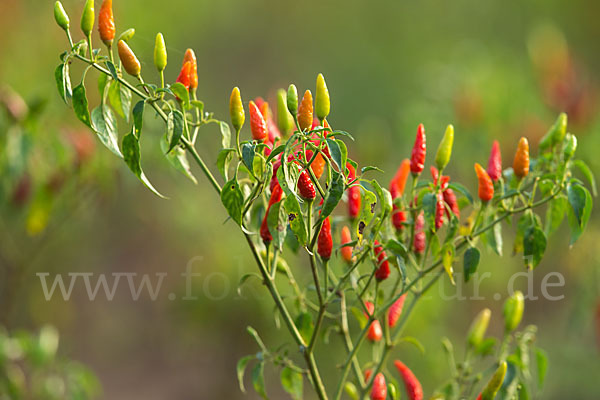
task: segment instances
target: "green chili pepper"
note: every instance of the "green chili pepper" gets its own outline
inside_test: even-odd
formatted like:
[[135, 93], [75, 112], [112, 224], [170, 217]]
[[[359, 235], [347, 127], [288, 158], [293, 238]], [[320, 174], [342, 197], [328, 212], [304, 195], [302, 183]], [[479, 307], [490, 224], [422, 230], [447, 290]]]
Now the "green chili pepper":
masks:
[[280, 89], [277, 93], [277, 119], [278, 127], [281, 133], [285, 137], [287, 137], [292, 128], [293, 124], [293, 119], [288, 110], [287, 107], [286, 91], [284, 89]]
[[135, 34], [135, 29], [133, 28], [129, 28], [131, 29], [128, 29], [121, 34], [118, 39], [117, 42], [121, 41], [128, 42]]
[[167, 52], [165, 42], [162, 33], [158, 33], [156, 36], [154, 52], [154, 62], [157, 69], [160, 72], [164, 71], [167, 65]]
[[506, 361], [503, 361], [498, 368], [494, 373], [491, 378], [486, 385], [481, 394], [481, 400], [492, 400], [494, 399], [504, 380], [505, 374], [506, 376], [507, 365]]
[[454, 137], [454, 129], [453, 125], [448, 125], [446, 129], [445, 133], [441, 141], [437, 150], [435, 161], [438, 169], [441, 171], [446, 167], [451, 157], [452, 150]]
[[563, 152], [565, 160], [570, 160], [574, 155], [577, 148], [577, 140], [576, 136], [570, 133], [567, 133], [566, 136], [565, 144]]
[[470, 328], [468, 335], [468, 344], [476, 349], [482, 341], [487, 329], [491, 315], [491, 311], [487, 308], [479, 313], [474, 320]]
[[315, 110], [318, 119], [322, 121], [329, 115], [330, 111], [330, 98], [327, 86], [326, 85], [323, 74], [320, 73], [317, 78], [316, 86]]
[[510, 332], [514, 330], [518, 326], [521, 321], [523, 315], [524, 307], [524, 297], [522, 292], [516, 291], [512, 296], [507, 299], [504, 305], [503, 312], [504, 317], [505, 321], [505, 328], [506, 332]]
[[294, 118], [297, 116], [298, 104], [298, 92], [296, 86], [293, 84], [291, 84], [288, 89], [287, 96], [287, 106], [288, 110], [290, 113]]
[[95, 19], [94, 8], [94, 0], [87, 0], [84, 8], [81, 20], [81, 28], [85, 36], [88, 37], [91, 35], [93, 28]]
[[550, 148], [559, 143], [565, 138], [567, 125], [567, 113], [560, 113], [556, 121], [553, 125], [540, 141], [539, 146], [540, 149], [543, 150]]
[[232, 124], [237, 132], [242, 128], [245, 120], [245, 114], [241, 97], [240, 91], [238, 87], [234, 87], [231, 94], [230, 101], [230, 115]]
[[54, 9], [54, 16], [57, 23], [63, 30], [68, 31], [70, 24], [69, 18], [63, 7], [62, 3], [60, 1], [56, 1]]

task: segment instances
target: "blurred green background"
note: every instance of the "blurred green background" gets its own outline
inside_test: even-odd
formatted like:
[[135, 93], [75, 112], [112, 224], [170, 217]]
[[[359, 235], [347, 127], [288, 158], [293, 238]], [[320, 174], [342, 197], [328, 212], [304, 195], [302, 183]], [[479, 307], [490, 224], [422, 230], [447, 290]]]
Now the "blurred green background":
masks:
[[[169, 53], [167, 81], [175, 81], [185, 49], [190, 46], [198, 53], [199, 96], [216, 116], [227, 121], [229, 90], [239, 85], [245, 102], [260, 95], [273, 103], [275, 91], [293, 81], [300, 89], [313, 88], [317, 72], [325, 75], [332, 98], [331, 126], [351, 132], [357, 140], [349, 145], [350, 156], [363, 165], [379, 165], [389, 180], [401, 160], [409, 155], [417, 124], [424, 123], [433, 148], [449, 122], [456, 128], [455, 149], [449, 171], [453, 179], [475, 189], [473, 162], [486, 163], [493, 138], [500, 140], [505, 165], [509, 164], [519, 136], [526, 136], [535, 144], [560, 111], [568, 111], [570, 132], [579, 137], [578, 155], [600, 172], [598, 103], [600, 3], [592, 0], [422, 1], [304, 1], [114, 0], [117, 33], [134, 26], [137, 32], [130, 44], [141, 60], [146, 81], [155, 80], [152, 55], [156, 31], [164, 33]], [[61, 332], [61, 354], [85, 363], [99, 376], [105, 399], [135, 399], [258, 398], [254, 393], [242, 395], [235, 382], [236, 359], [258, 350], [244, 328], [252, 324], [273, 348], [287, 340], [286, 331], [276, 329], [271, 304], [264, 289], [253, 280], [243, 287], [241, 298], [235, 290], [240, 277], [255, 267], [234, 224], [223, 224], [227, 216], [203, 176], [197, 187], [171, 169], [158, 148], [162, 125], [151, 121], [144, 139], [143, 165], [155, 186], [171, 200], [161, 200], [144, 188], [126, 168], [94, 139], [95, 150], [88, 163], [74, 174], [76, 182], [52, 207], [47, 232], [32, 236], [27, 223], [37, 191], [18, 207], [4, 191], [2, 210], [2, 291], [17, 287], [0, 311], [5, 327], [35, 329], [50, 322]], [[600, 292], [600, 223], [595, 209], [586, 235], [570, 250], [566, 225], [549, 241], [548, 251], [533, 280], [537, 296], [544, 275], [555, 270], [565, 275], [565, 287], [552, 290], [564, 300], [526, 302], [525, 322], [539, 325], [539, 345], [548, 351], [551, 369], [541, 399], [598, 399]], [[0, 16], [0, 82], [32, 104], [45, 104], [31, 145], [52, 156], [44, 162], [35, 162], [28, 177], [35, 189], [50, 181], [55, 165], [65, 165], [64, 156], [55, 157], [56, 138], [81, 133], [82, 127], [57, 96], [53, 75], [60, 53], [67, 48], [66, 38], [52, 18], [53, 0], [3, 0]], [[450, 375], [441, 350], [440, 335], [461, 339], [472, 317], [483, 307], [492, 308], [492, 333], [501, 334], [501, 300], [494, 300], [492, 294], [506, 295], [506, 283], [512, 272], [522, 271], [522, 260], [510, 256], [511, 242], [507, 240], [503, 259], [485, 251], [481, 270], [493, 272], [480, 288], [485, 301], [440, 300], [436, 295], [421, 304], [406, 331], [425, 345], [425, 354], [408, 344], [396, 351], [422, 380], [427, 396]], [[77, 286], [70, 301], [45, 301], [36, 272], [150, 273], [169, 272], [157, 301], [133, 300], [125, 287], [118, 290], [114, 300], [88, 300], [82, 287]], [[220, 142], [218, 127], [203, 128], [198, 152], [214, 167]], [[186, 285], [180, 276], [190, 261], [201, 276], [193, 281], [197, 301], [181, 301]], [[64, 0], [76, 40], [80, 38], [78, 23], [84, 0]], [[267, 369], [268, 391], [276, 398], [285, 398], [274, 378], [276, 371]], [[21, 270], [19, 286], [7, 281], [8, 271]], [[336, 376], [331, 362], [324, 378]], [[80, 68], [73, 68], [73, 84], [77, 84]], [[91, 73], [87, 87], [94, 87], [97, 75]], [[170, 292], [176, 293], [177, 301], [167, 299]], [[332, 351], [343, 350], [336, 341]]]

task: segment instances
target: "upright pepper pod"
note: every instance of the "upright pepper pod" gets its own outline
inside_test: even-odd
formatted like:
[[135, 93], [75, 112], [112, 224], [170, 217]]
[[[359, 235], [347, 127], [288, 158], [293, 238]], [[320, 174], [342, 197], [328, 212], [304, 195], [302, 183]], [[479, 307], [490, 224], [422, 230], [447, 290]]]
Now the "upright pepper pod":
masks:
[[141, 65], [139, 61], [131, 49], [125, 41], [121, 40], [118, 43], [118, 51], [119, 57], [124, 68], [127, 73], [137, 78], [139, 78], [141, 71]]
[[545, 150], [554, 146], [557, 144], [562, 142], [566, 134], [567, 124], [567, 113], [561, 113], [553, 125], [540, 141], [539, 146], [540, 150]]
[[293, 125], [293, 118], [290, 114], [287, 108], [287, 95], [285, 90], [279, 89], [277, 93], [277, 122], [279, 130], [283, 136], [287, 138], [292, 129]]
[[415, 253], [419, 255], [424, 253], [425, 247], [426, 236], [424, 231], [425, 221], [424, 214], [422, 210], [418, 215], [416, 219], [414, 228], [414, 232], [413, 248]]
[[485, 203], [489, 201], [493, 198], [494, 194], [494, 189], [492, 180], [488, 174], [479, 163], [475, 163], [475, 171], [478, 178], [479, 185], [478, 186], [478, 194], [481, 201]]
[[326, 85], [323, 74], [320, 73], [317, 77], [316, 85], [316, 89], [315, 108], [317, 118], [322, 121], [329, 115], [330, 111], [330, 98], [327, 86]]
[[112, 0], [104, 0], [99, 11], [98, 22], [99, 35], [104, 44], [109, 47], [112, 46], [113, 41], [115, 36], [115, 28], [114, 17], [112, 7]]
[[452, 150], [454, 137], [454, 129], [453, 125], [448, 125], [441, 141], [437, 150], [435, 161], [438, 169], [441, 171], [446, 167], [451, 157]]
[[529, 162], [530, 164], [529, 155], [529, 147], [528, 140], [524, 137], [522, 137], [519, 142], [518, 146], [513, 163], [513, 169], [515, 176], [519, 179], [524, 178], [529, 172]]
[[387, 255], [385, 251], [384, 252], [383, 247], [376, 239], [374, 243], [375, 245], [374, 250], [377, 261], [377, 269], [375, 273], [375, 277], [378, 281], [382, 281], [388, 278], [390, 273], [389, 261], [387, 259]]
[[301, 102], [298, 108], [298, 122], [300, 127], [303, 131], [310, 130], [312, 126], [313, 122], [313, 99], [312, 94], [310, 90], [306, 90], [303, 97]]
[[486, 333], [489, 322], [491, 315], [491, 311], [487, 308], [485, 308], [476, 316], [472, 323], [467, 336], [467, 341], [470, 346], [476, 349], [482, 341]]
[[322, 260], [326, 261], [330, 259], [332, 251], [333, 245], [331, 230], [330, 219], [328, 216], [323, 222], [321, 229], [319, 233], [317, 244], [317, 251]]
[[408, 159], [404, 159], [400, 165], [393, 179], [394, 184], [395, 183], [398, 195], [398, 196], [402, 196], [404, 192], [406, 183], [410, 172], [411, 172], [411, 161]]
[[385, 378], [383, 373], [378, 373], [373, 380], [373, 384], [370, 397], [371, 400], [386, 400], [387, 396], [387, 386]]
[[408, 400], [423, 400], [423, 390], [421, 385], [419, 381], [413, 373], [405, 364], [398, 360], [395, 360], [394, 364], [400, 375], [404, 383], [406, 389]]
[[127, 43], [128, 41], [132, 39], [136, 32], [134, 28], [129, 28], [120, 35], [117, 41], [118, 42], [122, 40]]
[[[340, 250], [342, 257], [342, 258], [345, 262], [350, 263], [352, 262], [352, 247], [348, 246], [343, 246]], [[341, 235], [341, 242], [340, 242], [342, 246], [352, 241], [351, 234], [349, 229], [346, 225], [342, 228]]]
[[273, 239], [268, 227], [268, 216], [271, 206], [281, 200], [283, 193], [281, 186], [277, 184], [272, 190], [271, 195], [261, 226], [260, 231], [260, 235], [264, 243], [268, 245]]
[[154, 56], [154, 62], [155, 66], [159, 72], [163, 72], [167, 65], [167, 51], [165, 42], [162, 33], [157, 33], [155, 41]]
[[296, 118], [298, 111], [298, 94], [296, 86], [294, 84], [290, 84], [288, 88], [286, 102], [287, 100], [287, 107], [290, 114], [295, 118]]
[[402, 312], [406, 297], [406, 294], [402, 294], [393, 304], [389, 309], [388, 314], [388, 324], [390, 328], [393, 328], [396, 324], [400, 317]]
[[443, 194], [441, 190], [440, 189], [436, 195], [435, 221], [435, 229], [437, 230], [441, 228], [444, 222], [444, 216], [446, 211]]
[[94, 7], [94, 0], [87, 0], [84, 6], [81, 21], [81, 29], [85, 36], [86, 37], [90, 37], [92, 32], [95, 20]]
[[193, 91], [197, 89], [198, 85], [197, 60], [195, 53], [192, 48], [188, 48], [184, 55], [184, 62], [190, 62], [191, 66], [189, 73], [189, 89]]
[[494, 140], [491, 151], [488, 163], [487, 173], [494, 182], [502, 177], [502, 167], [501, 154], [498, 140]]
[[182, 66], [180, 73], [176, 81], [177, 82], [182, 84], [185, 88], [189, 90], [190, 89], [191, 81], [190, 82], [192, 66], [191, 62], [187, 61], [185, 61]]
[[503, 314], [505, 322], [505, 332], [512, 332], [518, 326], [521, 321], [523, 315], [524, 307], [524, 297], [522, 291], [516, 291], [513, 295], [506, 300], [504, 306], [503, 310]]
[[506, 361], [502, 361], [486, 385], [481, 394], [481, 400], [494, 400], [501, 386], [504, 381], [507, 369], [507, 365]]
[[240, 131], [245, 121], [245, 112], [244, 110], [240, 91], [238, 87], [234, 87], [231, 94], [230, 99], [229, 108], [231, 121], [233, 126], [236, 131]]
[[249, 109], [251, 130], [253, 139], [261, 142], [265, 140], [268, 136], [268, 132], [266, 122], [261, 112], [258, 107], [253, 101], [249, 101]]
[[412, 151], [410, 168], [413, 176], [417, 176], [423, 171], [426, 155], [426, 137], [423, 123], [418, 126], [415, 142]]
[[61, 2], [56, 0], [54, 8], [54, 14], [55, 20], [59, 27], [61, 27], [63, 30], [68, 31], [70, 26], [70, 21], [68, 16]]
[[[383, 335], [382, 329], [379, 320], [374, 320], [371, 324], [367, 333], [367, 337], [370, 341], [374, 342], [378, 342], [382, 339]], [[367, 310], [367, 317], [373, 316], [374, 311], [374, 303], [367, 301], [365, 301], [365, 306]]]
[[567, 161], [571, 159], [574, 155], [577, 148], [577, 139], [575, 135], [568, 133], [566, 136], [565, 145], [563, 149], [563, 155], [565, 160]]

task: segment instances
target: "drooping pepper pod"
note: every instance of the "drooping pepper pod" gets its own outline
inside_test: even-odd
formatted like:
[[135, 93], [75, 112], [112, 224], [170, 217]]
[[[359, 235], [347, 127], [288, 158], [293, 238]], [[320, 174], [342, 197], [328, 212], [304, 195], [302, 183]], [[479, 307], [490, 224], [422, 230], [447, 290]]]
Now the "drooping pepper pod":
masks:
[[467, 336], [467, 341], [470, 346], [476, 349], [482, 341], [485, 335], [490, 320], [491, 314], [491, 309], [485, 308], [476, 316], [472, 323]]
[[516, 291], [513, 295], [508, 298], [505, 302], [503, 310], [503, 314], [505, 322], [505, 332], [512, 332], [518, 326], [521, 321], [523, 315], [524, 307], [524, 297], [522, 291]]
[[320, 73], [317, 77], [316, 85], [316, 89], [315, 108], [317, 118], [322, 121], [329, 115], [330, 111], [330, 98], [327, 86], [326, 85], [323, 74]]
[[118, 42], [122, 40], [122, 41], [127, 42], [132, 39], [136, 32], [134, 28], [129, 28], [120, 35], [117, 41]]
[[196, 90], [198, 86], [197, 60], [195, 53], [192, 48], [188, 48], [184, 55], [184, 63], [189, 61], [191, 65], [189, 73], [189, 89], [192, 91]]
[[[352, 247], [348, 246], [343, 246], [340, 250], [342, 257], [342, 258], [345, 262], [350, 263], [352, 262]], [[342, 246], [352, 241], [350, 230], [347, 226], [342, 227], [341, 236], [341, 240], [340, 242]]]
[[296, 87], [294, 84], [290, 84], [288, 88], [287, 95], [287, 99], [286, 99], [288, 111], [293, 117], [295, 119], [297, 115], [298, 111], [298, 92]]
[[413, 176], [417, 176], [423, 171], [426, 155], [426, 137], [423, 123], [418, 126], [415, 142], [412, 151], [410, 168]]
[[330, 218], [328, 216], [323, 222], [321, 229], [319, 233], [317, 244], [317, 251], [322, 260], [326, 261], [330, 259], [332, 251], [333, 245], [331, 230]]
[[393, 304], [389, 309], [388, 314], [388, 324], [390, 328], [394, 327], [398, 321], [401, 315], [406, 298], [406, 294], [402, 294]]
[[254, 101], [249, 101], [249, 108], [251, 131], [253, 139], [261, 142], [265, 140], [268, 136], [268, 132], [266, 122], [260, 110]]
[[519, 179], [525, 178], [529, 172], [529, 166], [530, 162], [529, 157], [529, 147], [528, 140], [523, 136], [519, 141], [517, 151], [516, 151], [513, 163], [513, 169], [515, 176]]
[[234, 87], [231, 93], [229, 105], [230, 116], [232, 124], [235, 130], [239, 132], [241, 129], [245, 121], [245, 112], [244, 110], [240, 91], [238, 87]]
[[154, 56], [154, 62], [155, 66], [159, 72], [163, 72], [167, 65], [167, 51], [165, 41], [162, 33], [157, 33], [155, 41]]
[[[357, 218], [360, 212], [361, 204], [362, 202], [360, 188], [357, 184], [355, 184], [347, 189], [348, 195], [348, 206], [349, 218], [353, 219]], [[356, 179], [356, 171], [353, 165], [347, 162], [348, 176], [348, 183]]]
[[[326, 166], [326, 162], [321, 153], [318, 153], [315, 157], [313, 162], [312, 162], [310, 166], [317, 179], [319, 179], [323, 174]], [[314, 154], [312, 150], [306, 150], [306, 157], [307, 161], [311, 160]]]
[[185, 88], [189, 90], [190, 89], [191, 81], [190, 82], [192, 66], [191, 62], [187, 61], [186, 60], [183, 64], [176, 82], [181, 83]]
[[490, 155], [488, 163], [487, 172], [491, 179], [495, 182], [502, 177], [502, 167], [501, 154], [498, 140], [494, 140], [492, 146]]
[[424, 214], [422, 210], [418, 215], [415, 222], [414, 230], [415, 234], [414, 235], [413, 248], [415, 253], [419, 255], [423, 254], [425, 250], [426, 235], [424, 231], [425, 221]]
[[506, 361], [502, 361], [486, 385], [482, 392], [480, 396], [481, 400], [494, 400], [504, 380], [506, 373], [507, 369], [507, 365]]
[[404, 383], [406, 389], [408, 400], [423, 400], [423, 390], [421, 385], [419, 381], [414, 374], [405, 364], [398, 360], [395, 360], [394, 364], [400, 375]]
[[84, 6], [81, 21], [81, 29], [84, 34], [86, 38], [91, 36], [95, 20], [94, 7], [94, 0], [87, 0]]
[[453, 125], [448, 125], [441, 141], [437, 150], [435, 161], [438, 169], [441, 171], [446, 167], [451, 157], [452, 150], [454, 137], [454, 129]]
[[475, 171], [479, 182], [478, 187], [478, 195], [481, 201], [485, 203], [489, 201], [493, 198], [494, 194], [494, 188], [492, 180], [488, 174], [479, 163], [475, 163]]
[[387, 255], [385, 251], [384, 252], [383, 247], [376, 239], [374, 243], [375, 245], [374, 250], [377, 261], [377, 269], [375, 273], [375, 277], [378, 281], [382, 281], [388, 278], [390, 273], [389, 261], [387, 259]]
[[371, 390], [370, 399], [373, 400], [386, 400], [387, 396], [387, 386], [385, 378], [383, 373], [378, 373], [375, 377], [373, 381], [373, 385]]
[[313, 183], [310, 178], [309, 174], [305, 171], [302, 171], [299, 176], [297, 185], [298, 191], [303, 198], [310, 201], [314, 200], [316, 197], [316, 191]]
[[539, 146], [540, 150], [545, 150], [553, 147], [557, 144], [561, 143], [566, 135], [567, 123], [567, 113], [561, 113], [553, 125], [540, 141]]
[[61, 2], [56, 0], [54, 8], [54, 14], [55, 20], [59, 27], [61, 27], [63, 30], [68, 31], [70, 26], [70, 21], [68, 16]]
[[[381, 340], [383, 336], [383, 333], [380, 322], [378, 320], [374, 320], [369, 327], [367, 334], [367, 338], [372, 342], [377, 342]], [[374, 304], [369, 301], [365, 301], [365, 306], [367, 310], [367, 318], [374, 314]]]
[[288, 138], [293, 126], [293, 117], [289, 112], [287, 106], [287, 95], [285, 89], [280, 89], [277, 93], [277, 124], [280, 132], [284, 138]]
[[115, 28], [114, 17], [112, 7], [112, 0], [103, 0], [99, 13], [98, 20], [98, 28], [100, 37], [103, 42], [106, 46], [111, 47], [115, 36]]
[[119, 57], [124, 68], [127, 73], [137, 78], [141, 77], [140, 76], [141, 70], [141, 65], [139, 61], [131, 49], [125, 41], [121, 40], [118, 43], [118, 51]]
[[310, 130], [312, 126], [313, 122], [313, 99], [312, 94], [310, 90], [306, 90], [299, 106], [298, 107], [298, 121], [300, 128], [304, 131]]
[[[454, 192], [451, 188], [448, 188], [443, 191], [443, 195], [445, 203], [447, 204], [451, 212], [458, 218], [460, 218], [460, 211], [458, 203], [456, 196]], [[449, 219], [450, 215], [448, 210], [446, 208], [446, 212]]]

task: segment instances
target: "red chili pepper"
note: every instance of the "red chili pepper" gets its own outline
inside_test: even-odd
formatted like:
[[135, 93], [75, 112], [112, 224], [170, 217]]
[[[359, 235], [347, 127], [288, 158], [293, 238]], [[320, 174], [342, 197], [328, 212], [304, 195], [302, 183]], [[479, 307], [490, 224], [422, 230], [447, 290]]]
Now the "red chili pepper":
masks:
[[374, 243], [375, 244], [374, 251], [377, 258], [378, 263], [378, 267], [376, 273], [375, 271], [375, 276], [378, 281], [382, 281], [388, 278], [390, 271], [389, 263], [387, 259], [387, 256], [382, 246], [376, 239]]
[[177, 82], [183, 84], [184, 87], [189, 90], [190, 86], [190, 74], [192, 69], [192, 65], [191, 62], [187, 61], [185, 62], [184, 62], [179, 75], [176, 81]]
[[493, 183], [490, 177], [480, 164], [475, 163], [475, 169], [478, 179], [479, 185], [478, 194], [481, 201], [486, 202], [490, 201], [494, 195], [494, 190]]
[[282, 197], [283, 191], [279, 184], [276, 184], [271, 193], [271, 196], [261, 225], [260, 232], [261, 237], [267, 246], [273, 239], [268, 227], [268, 221], [267, 223], [268, 214], [272, 205], [280, 201]]
[[418, 175], [423, 171], [426, 155], [426, 139], [425, 132], [423, 124], [418, 125], [417, 133], [415, 143], [412, 151], [410, 168], [412, 173], [414, 176]]
[[[361, 195], [359, 185], [355, 185], [348, 188], [348, 196], [349, 218], [353, 219], [357, 218], [360, 212], [361, 206]], [[348, 173], [348, 182], [353, 181], [356, 177], [356, 173], [355, 169], [351, 163], [347, 163]]]
[[372, 374], [372, 370], [370, 369], [368, 369], [364, 371], [364, 378], [365, 382], [368, 382]]
[[302, 171], [300, 174], [297, 185], [298, 190], [301, 196], [307, 200], [314, 200], [316, 196], [316, 191], [313, 183], [310, 178], [309, 174], [305, 171]]
[[265, 121], [258, 107], [253, 101], [249, 101], [249, 108], [251, 129], [253, 139], [259, 141], [264, 141], [268, 137], [267, 126]]
[[115, 35], [115, 28], [113, 12], [112, 7], [112, 0], [104, 0], [99, 11], [98, 22], [99, 34], [101, 39], [107, 46], [111, 46], [113, 42]]
[[[457, 199], [455, 194], [453, 190], [449, 188], [448, 188], [443, 191], [444, 200], [452, 212], [458, 219], [460, 216], [460, 210], [459, 208]], [[450, 214], [448, 210], [446, 208], [446, 213], [448, 217], [449, 218], [450, 218]]]
[[487, 173], [493, 181], [496, 181], [502, 177], [502, 167], [501, 154], [499, 144], [496, 139], [493, 143], [488, 163]]
[[318, 238], [318, 243], [317, 251], [320, 257], [325, 261], [330, 259], [332, 251], [333, 244], [331, 230], [330, 219], [328, 216], [324, 221], [320, 230]]
[[434, 166], [431, 166], [430, 169], [431, 174], [434, 185], [437, 186], [437, 183], [439, 179], [439, 173], [438, 169]]
[[279, 158], [273, 165], [273, 172], [272, 177], [270, 183], [270, 188], [271, 192], [272, 192], [275, 186], [279, 184], [278, 181], [277, 176], [277, 172], [278, 170], [281, 166], [281, 161]]
[[421, 213], [417, 216], [414, 228], [415, 232], [414, 237], [413, 247], [416, 254], [423, 254], [425, 249], [425, 244], [426, 236], [424, 230], [425, 223], [424, 214], [422, 210]]
[[406, 298], [406, 294], [404, 294], [397, 299], [389, 309], [388, 314], [388, 324], [390, 328], [394, 327], [398, 320], [402, 312], [403, 306]]
[[[315, 158], [313, 162], [311, 164], [311, 169], [315, 175], [318, 180], [322, 175], [325, 169], [326, 162], [325, 161], [323, 157], [320, 153], [318, 153]], [[306, 152], [306, 156], [307, 162], [311, 160], [313, 156], [313, 151], [307, 149]]]
[[261, 97], [257, 97], [254, 101], [260, 110], [263, 117], [266, 122], [268, 134], [268, 141], [270, 144], [274, 144], [277, 138], [281, 138], [281, 134], [275, 122], [274, 122], [272, 113], [268, 102], [264, 101]]
[[437, 192], [436, 198], [436, 202], [435, 225], [435, 229], [437, 230], [442, 227], [442, 226], [444, 222], [444, 217], [446, 210], [444, 201], [444, 197], [441, 190]]
[[[367, 332], [367, 337], [370, 341], [375, 342], [382, 340], [383, 334], [382, 329], [379, 320], [374, 320], [369, 327], [368, 334]], [[365, 301], [365, 306], [367, 309], [368, 313], [367, 317], [373, 314], [374, 310], [374, 304], [368, 301]]]
[[398, 360], [395, 360], [394, 364], [402, 378], [404, 382], [407, 394], [409, 400], [423, 400], [423, 392], [422, 387], [420, 383], [413, 373], [405, 364]]
[[[351, 263], [352, 259], [352, 255], [353, 249], [349, 246], [345, 246], [340, 249], [342, 257], [347, 263]], [[348, 243], [352, 241], [351, 234], [349, 229], [346, 225], [342, 228], [341, 237], [341, 244], [343, 245]]]
[[404, 223], [406, 220], [406, 215], [404, 211], [400, 210], [398, 206], [395, 203], [393, 206], [392, 217], [392, 221], [393, 225], [396, 230], [401, 231], [404, 227]]
[[387, 387], [385, 379], [383, 373], [378, 373], [375, 377], [373, 383], [371, 394], [370, 396], [371, 400], [386, 400], [387, 396]]
[[404, 159], [398, 169], [392, 181], [394, 182], [396, 187], [398, 196], [402, 196], [404, 192], [405, 187], [410, 170], [411, 161], [408, 159]]

